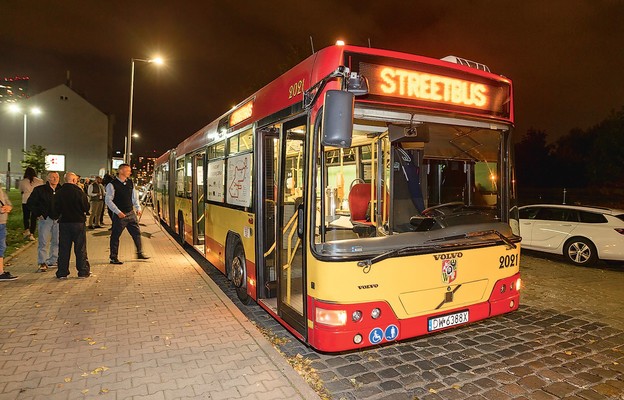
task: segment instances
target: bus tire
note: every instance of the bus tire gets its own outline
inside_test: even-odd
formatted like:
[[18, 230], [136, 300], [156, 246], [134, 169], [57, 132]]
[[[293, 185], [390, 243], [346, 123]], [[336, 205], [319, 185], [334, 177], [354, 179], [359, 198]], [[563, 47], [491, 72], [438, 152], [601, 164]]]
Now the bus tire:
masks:
[[179, 244], [184, 245], [185, 243], [185, 235], [184, 233], [185, 231], [183, 215], [181, 211], [179, 211], [178, 214], [178, 240]]
[[246, 263], [244, 251], [242, 244], [238, 241], [236, 241], [232, 255], [232, 259], [230, 263], [232, 276], [232, 282], [236, 290], [237, 296], [242, 303], [246, 305], [250, 303], [250, 297], [247, 292], [246, 287]]
[[598, 259], [596, 247], [590, 240], [580, 237], [574, 237], [567, 241], [564, 246], [563, 253], [567, 260], [578, 266], [589, 266], [595, 264]]

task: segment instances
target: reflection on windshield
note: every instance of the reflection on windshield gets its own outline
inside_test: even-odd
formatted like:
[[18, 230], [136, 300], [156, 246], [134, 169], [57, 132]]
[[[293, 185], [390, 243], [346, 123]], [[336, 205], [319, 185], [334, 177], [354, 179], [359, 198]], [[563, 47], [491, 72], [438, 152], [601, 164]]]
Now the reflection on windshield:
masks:
[[315, 244], [359, 240], [366, 246], [366, 239], [373, 238], [449, 230], [467, 233], [474, 230], [474, 225], [508, 223], [507, 211], [502, 210], [502, 204], [509, 204], [501, 179], [505, 166], [501, 161], [504, 145], [503, 131], [477, 127], [410, 121], [401, 122], [357, 119], [354, 124], [352, 147], [347, 149], [325, 148], [318, 152], [315, 182], [316, 188]]

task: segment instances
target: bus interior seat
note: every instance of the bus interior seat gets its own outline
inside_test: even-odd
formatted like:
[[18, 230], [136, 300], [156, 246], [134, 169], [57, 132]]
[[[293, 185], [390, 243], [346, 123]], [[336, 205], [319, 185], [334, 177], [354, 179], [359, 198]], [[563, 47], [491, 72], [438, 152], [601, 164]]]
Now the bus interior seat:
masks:
[[366, 216], [371, 200], [371, 183], [360, 183], [353, 185], [348, 196], [349, 209], [351, 214], [351, 220], [353, 223], [370, 224]]

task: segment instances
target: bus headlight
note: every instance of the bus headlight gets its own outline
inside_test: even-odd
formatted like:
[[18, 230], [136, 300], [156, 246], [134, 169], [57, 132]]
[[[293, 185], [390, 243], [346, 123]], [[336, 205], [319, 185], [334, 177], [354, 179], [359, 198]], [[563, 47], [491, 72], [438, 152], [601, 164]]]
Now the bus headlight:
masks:
[[371, 312], [371, 316], [374, 320], [375, 319], [379, 318], [381, 314], [381, 310], [378, 308], [374, 308]]
[[342, 326], [346, 325], [347, 318], [347, 314], [345, 310], [328, 310], [320, 308], [316, 308], [316, 322], [320, 324], [331, 326]]
[[518, 278], [515, 285], [517, 291], [519, 291], [521, 288], [521, 278]]
[[357, 322], [361, 320], [362, 316], [362, 312], [359, 310], [357, 310], [352, 313], [352, 320], [353, 322]]

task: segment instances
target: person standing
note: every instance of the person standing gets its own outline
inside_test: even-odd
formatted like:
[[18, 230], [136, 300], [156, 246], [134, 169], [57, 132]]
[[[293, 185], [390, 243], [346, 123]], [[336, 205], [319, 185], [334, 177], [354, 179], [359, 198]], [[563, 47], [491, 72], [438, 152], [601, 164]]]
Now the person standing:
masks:
[[23, 224], [24, 222], [24, 238], [33, 241], [35, 240], [34, 235], [37, 220], [35, 216], [33, 216], [30, 209], [27, 204], [28, 199], [35, 187], [42, 185], [44, 183], [42, 179], [38, 178], [35, 169], [31, 167], [27, 167], [24, 174], [24, 178], [20, 181], [19, 186], [22, 196]]
[[[98, 225], [104, 226], [104, 213], [107, 212], [112, 222], [112, 217], [113, 213], [112, 212], [107, 206], [103, 207], [100, 219], [100, 224]], [[102, 184], [105, 189], [109, 183], [114, 179], [112, 175], [108, 173], [106, 174], [105, 174], [102, 180]], [[108, 229], [112, 231], [112, 228]]]
[[65, 184], [60, 188], [55, 196], [54, 207], [59, 216], [59, 249], [58, 268], [56, 274], [57, 279], [66, 279], [69, 274], [69, 263], [72, 244], [74, 247], [74, 252], [76, 259], [76, 267], [79, 278], [86, 278], [91, 275], [89, 265], [87, 261], [86, 242], [86, 213], [89, 208], [89, 202], [87, 197], [83, 190], [77, 186], [78, 176], [71, 172], [65, 174]]
[[18, 276], [11, 275], [11, 273], [7, 271], [4, 271], [4, 253], [6, 249], [6, 225], [8, 218], [8, 214], [12, 209], [12, 205], [8, 197], [2, 188], [0, 186], [0, 282], [10, 281], [18, 279]]
[[105, 190], [102, 184], [102, 177], [97, 176], [93, 182], [89, 185], [87, 193], [91, 204], [91, 208], [88, 226], [89, 229], [101, 228], [100, 222], [100, 218], [102, 214], [102, 209], [104, 205], [104, 196]]
[[59, 247], [59, 236], [58, 215], [53, 208], [55, 195], [60, 187], [59, 182], [60, 180], [58, 172], [49, 172], [47, 176], [47, 182], [43, 185], [36, 187], [30, 196], [27, 203], [31, 211], [38, 221], [38, 272], [46, 272], [49, 267], [57, 266]]
[[105, 202], [107, 206], [112, 212], [112, 230], [110, 240], [110, 264], [124, 264], [118, 259], [119, 241], [122, 231], [127, 228], [135, 244], [137, 253], [137, 258], [143, 260], [150, 259], [142, 251], [141, 233], [137, 218], [141, 215], [141, 208], [132, 180], [128, 177], [132, 174], [130, 165], [124, 163], [119, 166], [118, 171], [118, 176], [107, 185], [106, 190]]

